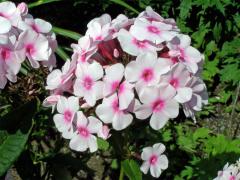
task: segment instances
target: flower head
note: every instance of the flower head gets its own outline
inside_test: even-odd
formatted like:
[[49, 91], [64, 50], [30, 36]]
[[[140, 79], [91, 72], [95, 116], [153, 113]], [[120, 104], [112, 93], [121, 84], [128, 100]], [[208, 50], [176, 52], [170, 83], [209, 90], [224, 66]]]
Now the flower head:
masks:
[[96, 118], [92, 116], [91, 116], [87, 118], [84, 115], [80, 110], [78, 113], [77, 111], [77, 119], [76, 124], [75, 126], [76, 130], [73, 137], [70, 142], [70, 148], [77, 151], [86, 151], [89, 147], [90, 151], [91, 152], [95, 152], [97, 149], [97, 138], [92, 134], [97, 134], [102, 129], [102, 125], [101, 121]]
[[150, 168], [150, 171], [151, 175], [156, 178], [157, 178], [161, 175], [162, 171], [168, 168], [168, 160], [166, 156], [167, 155], [161, 154], [165, 151], [165, 147], [163, 144], [159, 143], [155, 144], [154, 143], [153, 147], [147, 147], [143, 148], [143, 151], [141, 155], [141, 159], [144, 161], [140, 169], [146, 175]]

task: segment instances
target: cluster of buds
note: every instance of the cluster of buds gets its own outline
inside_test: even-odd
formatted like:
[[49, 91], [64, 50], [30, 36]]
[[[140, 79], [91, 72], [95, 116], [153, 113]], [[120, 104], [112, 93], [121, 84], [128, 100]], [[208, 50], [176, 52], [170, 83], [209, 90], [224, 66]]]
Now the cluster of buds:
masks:
[[224, 166], [222, 171], [218, 171], [218, 176], [212, 180], [239, 180], [240, 178], [240, 159], [234, 164], [229, 165], [229, 163], [228, 163]]
[[12, 82], [17, 82], [17, 75], [20, 71], [21, 65], [27, 58], [33, 68], [39, 68], [40, 65], [39, 62], [43, 65], [51, 69], [55, 66], [56, 62], [54, 52], [57, 48], [57, 44], [55, 34], [51, 32], [52, 28], [51, 24], [41, 19], [34, 19], [32, 15], [28, 14], [28, 8], [25, 3], [21, 3], [17, 6], [13, 3], [8, 1], [0, 3], [0, 89], [4, 88], [8, 80]]
[[[45, 99], [44, 106], [52, 107], [54, 112], [56, 106], [58, 113], [54, 115], [54, 121], [57, 128], [62, 134], [63, 138], [70, 139], [70, 148], [77, 151], [84, 151], [88, 149], [92, 152], [97, 151], [97, 140], [96, 136], [106, 139], [109, 137], [109, 126], [114, 130], [119, 131], [125, 129], [132, 123], [137, 123], [138, 120], [149, 120], [151, 128], [158, 130], [164, 127], [168, 120], [178, 117], [180, 105], [183, 109], [187, 117], [192, 117], [195, 121], [195, 112], [201, 110], [203, 105], [207, 103], [207, 93], [205, 85], [200, 77], [203, 63], [203, 56], [198, 50], [191, 46], [191, 41], [190, 37], [181, 33], [173, 19], [165, 19], [151, 9], [151, 7], [147, 7], [136, 19], [130, 19], [122, 14], [113, 19], [107, 14], [101, 16], [90, 21], [87, 26], [88, 28], [85, 35], [79, 39], [78, 44], [72, 44], [73, 52], [71, 59], [67, 61], [61, 69], [55, 69], [48, 75], [46, 89], [50, 91], [50, 96]], [[156, 162], [159, 156], [154, 156], [150, 164], [141, 166], [143, 171], [147, 172], [150, 166]], [[164, 163], [162, 169], [167, 169], [167, 161], [164, 155]], [[161, 169], [154, 176], [160, 176]], [[162, 145], [159, 151], [158, 155], [163, 151]], [[144, 160], [148, 158], [143, 155]]]

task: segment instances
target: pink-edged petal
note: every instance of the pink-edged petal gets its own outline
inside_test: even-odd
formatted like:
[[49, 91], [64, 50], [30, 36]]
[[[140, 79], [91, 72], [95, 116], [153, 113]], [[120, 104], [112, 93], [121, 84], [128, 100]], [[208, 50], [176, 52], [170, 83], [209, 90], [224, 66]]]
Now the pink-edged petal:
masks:
[[133, 61], [129, 63], [128, 63], [125, 70], [125, 77], [127, 81], [131, 83], [132, 82], [136, 82], [138, 79], [140, 71], [139, 73], [139, 67], [136, 62], [137, 61]]
[[11, 27], [11, 23], [5, 18], [0, 16], [0, 22], [1, 26], [0, 30], [0, 34], [4, 34], [10, 31]]
[[75, 134], [73, 138], [71, 140], [69, 144], [69, 147], [74, 150], [76, 151], [80, 151], [81, 152], [86, 151], [88, 147], [88, 143], [87, 139], [83, 138], [77, 134]]
[[68, 98], [68, 108], [73, 111], [75, 112], [78, 111], [79, 107], [79, 98], [72, 96]]
[[132, 123], [133, 118], [131, 114], [125, 114], [121, 113], [119, 114], [115, 114], [115, 116], [113, 118], [112, 123], [113, 129], [117, 130], [118, 131], [122, 130], [124, 129]]
[[62, 133], [63, 138], [67, 139], [71, 139], [74, 135], [73, 129], [71, 125], [68, 130], [67, 128], [65, 132], [64, 130]]
[[140, 168], [141, 171], [145, 174], [147, 174], [148, 170], [149, 172], [150, 165], [148, 161], [147, 161], [143, 162], [143, 163]]
[[172, 100], [168, 100], [166, 103], [164, 108], [163, 111], [165, 115], [171, 118], [176, 118], [178, 116], [179, 112], [179, 105], [173, 98]]
[[159, 94], [159, 89], [156, 87], [147, 87], [143, 89], [141, 94], [139, 96], [140, 101], [145, 104], [149, 104], [153, 102], [158, 98]]
[[150, 172], [152, 176], [156, 178], [160, 177], [162, 170], [161, 172], [161, 168], [159, 168], [158, 164], [156, 164], [151, 166], [150, 167]]
[[97, 100], [104, 98], [103, 97], [103, 87], [104, 85], [102, 81], [97, 81], [94, 86], [93, 94], [94, 92], [96, 99]]
[[158, 157], [158, 160], [157, 165], [159, 168], [164, 170], [168, 168], [168, 160], [166, 155], [162, 155]]
[[84, 99], [87, 103], [89, 106], [93, 107], [96, 103], [96, 93], [95, 95], [94, 91], [87, 91], [89, 92], [85, 92], [84, 95]]
[[39, 32], [44, 33], [49, 33], [51, 31], [52, 27], [52, 25], [48, 22], [47, 22], [44, 20], [37, 18], [35, 20], [36, 28], [37, 28]]
[[99, 63], [95, 62], [91, 64], [87, 67], [89, 69], [87, 70], [93, 79], [96, 81], [103, 77], [103, 69], [101, 65]]
[[161, 143], [157, 143], [153, 145], [153, 153], [157, 155], [159, 155], [163, 153], [166, 149], [165, 145]]
[[68, 98], [66, 98], [62, 96], [61, 96], [57, 104], [57, 110], [58, 112], [63, 114], [65, 109], [66, 109], [68, 104], [67, 99]]
[[133, 99], [134, 98], [134, 94], [132, 89], [133, 87], [132, 85], [125, 81], [125, 82], [122, 83], [120, 87], [119, 94], [119, 109], [126, 109], [129, 105]]
[[86, 127], [88, 123], [88, 120], [85, 116], [82, 111], [78, 111], [77, 114], [77, 127]]
[[74, 84], [73, 89], [74, 95], [78, 96], [79, 97], [83, 97], [85, 92], [82, 85], [82, 80], [77, 78]]
[[181, 36], [180, 34], [178, 38], [180, 39], [180, 47], [183, 48], [188, 48], [186, 47], [190, 46], [191, 42], [191, 38], [187, 35], [185, 35], [181, 34]]
[[147, 105], [143, 105], [145, 104], [141, 105], [137, 105], [135, 108], [135, 111], [134, 112], [137, 118], [143, 120], [148, 118], [152, 113], [152, 109]]
[[102, 128], [102, 122], [98, 119], [92, 116], [88, 117], [89, 120], [88, 129], [91, 133], [98, 133]]
[[166, 100], [171, 99], [176, 95], [176, 91], [172, 86], [168, 84], [163, 83], [159, 85], [159, 91], [160, 97], [162, 100]]
[[143, 148], [143, 150], [141, 154], [141, 159], [145, 161], [148, 161], [153, 154], [153, 148], [151, 147], [147, 147]]
[[70, 127], [68, 125], [64, 120], [64, 118], [62, 114], [55, 114], [53, 118], [53, 120], [57, 129], [59, 130], [57, 131], [63, 132], [68, 128], [66, 127]]
[[195, 48], [191, 46], [187, 47], [184, 51], [184, 53], [187, 58], [187, 60], [189, 60], [193, 62], [196, 62], [197, 63], [201, 61], [202, 57], [200, 52]]
[[115, 81], [119, 81], [119, 82], [121, 81], [124, 74], [124, 66], [120, 63], [116, 63], [118, 64], [115, 64], [111, 66], [110, 66], [105, 69], [106, 75], [105, 77], [107, 81], [111, 81], [111, 82]]
[[192, 89], [187, 87], [183, 87], [185, 88], [178, 88], [177, 92], [177, 96], [176, 94], [175, 98], [178, 102], [183, 103], [188, 102], [192, 97]]
[[4, 76], [0, 74], [0, 89], [4, 89], [5, 85], [6, 87], [7, 82], [7, 78]]
[[139, 54], [139, 50], [137, 46], [134, 43], [134, 39], [130, 33], [124, 29], [122, 29], [118, 32], [117, 37], [123, 50], [124, 51], [130, 54], [130, 55], [137, 56]]
[[94, 136], [92, 134], [88, 140], [88, 146], [91, 153], [97, 151], [98, 147], [97, 142], [97, 138]]
[[96, 111], [97, 116], [105, 123], [111, 123], [114, 116], [114, 112], [111, 109], [110, 104], [106, 103], [103, 102], [103, 103], [97, 106]]
[[150, 125], [154, 130], [158, 130], [164, 127], [164, 125], [168, 122], [169, 118], [168, 116], [163, 113], [153, 113], [150, 120]]

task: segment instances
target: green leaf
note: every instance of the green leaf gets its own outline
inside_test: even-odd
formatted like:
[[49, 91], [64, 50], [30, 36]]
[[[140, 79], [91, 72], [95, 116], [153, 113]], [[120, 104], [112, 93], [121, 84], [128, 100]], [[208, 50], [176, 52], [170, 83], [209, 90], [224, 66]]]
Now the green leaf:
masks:
[[142, 178], [142, 173], [141, 173], [139, 165], [134, 160], [130, 160], [126, 159], [128, 160], [124, 160], [121, 164], [122, 167], [125, 175], [131, 180], [141, 180]]
[[180, 5], [179, 7], [180, 11], [180, 15], [179, 15], [182, 20], [184, 20], [189, 16], [191, 8], [192, 8], [192, 0], [182, 0]]
[[210, 130], [206, 128], [200, 128], [196, 130], [193, 135], [193, 140], [196, 141], [198, 139], [203, 138], [207, 138], [209, 136]]
[[97, 138], [97, 142], [98, 146], [99, 149], [104, 151], [108, 150], [109, 146], [109, 143], [105, 140], [101, 138]]
[[31, 130], [32, 124], [32, 119], [34, 115], [37, 110], [37, 102], [38, 101], [34, 100], [30, 102], [15, 110], [11, 112], [10, 112], [1, 118], [0, 125], [0, 136], [1, 134], [0, 143], [0, 176], [2, 176], [11, 166], [16, 160], [19, 156], [23, 150], [26, 143]]
[[170, 129], [169, 129], [165, 131], [164, 131], [162, 135], [163, 141], [163, 142], [167, 142], [171, 140], [172, 140], [172, 134]]
[[240, 71], [240, 62], [239, 64], [235, 64], [236, 63], [232, 64], [228, 64], [224, 66], [223, 67], [223, 68], [220, 73], [220, 77], [223, 82], [232, 82], [234, 86], [235, 85], [240, 81], [240, 75], [239, 77]]
[[222, 25], [220, 23], [216, 23], [213, 29], [213, 33], [214, 39], [218, 42], [221, 38], [222, 29]]
[[208, 56], [212, 55], [212, 53], [218, 51], [217, 45], [216, 45], [215, 41], [211, 40], [213, 41], [210, 41], [207, 45], [205, 50], [205, 54]]
[[42, 5], [54, 2], [63, 1], [61, 0], [38, 0], [38, 1], [31, 3], [29, 3], [28, 7], [31, 8], [32, 8]]
[[67, 59], [70, 59], [66, 52], [59, 46], [56, 51], [57, 55], [65, 61], [67, 61]]
[[65, 29], [58, 27], [54, 26], [56, 27], [52, 27], [54, 28], [52, 29], [54, 33], [55, 32], [57, 34], [62, 36], [72, 38], [70, 39], [78, 40], [81, 36], [80, 34], [70, 30]]

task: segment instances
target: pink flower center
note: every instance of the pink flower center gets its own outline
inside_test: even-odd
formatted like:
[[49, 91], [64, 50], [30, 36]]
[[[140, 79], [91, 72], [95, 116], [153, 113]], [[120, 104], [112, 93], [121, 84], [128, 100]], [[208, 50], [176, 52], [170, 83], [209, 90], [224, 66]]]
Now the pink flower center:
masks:
[[147, 47], [147, 41], [143, 40], [145, 41], [138, 41], [138, 40], [134, 38], [132, 41], [133, 43], [134, 44], [139, 48], [143, 49]]
[[79, 62], [84, 62], [82, 63], [86, 62], [86, 54], [84, 52], [83, 54], [79, 54], [78, 59]]
[[91, 77], [87, 76], [86, 76], [83, 81], [83, 85], [86, 90], [91, 90], [91, 89], [93, 85], [93, 81]]
[[155, 165], [157, 161], [158, 157], [156, 155], [152, 155], [149, 160], [150, 165]]
[[64, 113], [64, 119], [66, 123], [67, 123], [71, 122], [73, 114], [70, 110], [66, 110]]
[[154, 26], [148, 26], [147, 28], [149, 32], [153, 33], [154, 34], [159, 34], [160, 32], [158, 28]]
[[95, 40], [99, 41], [103, 40], [103, 37], [100, 35], [96, 37]]
[[11, 54], [9, 49], [2, 49], [1, 51], [1, 55], [2, 59], [6, 61], [10, 56], [10, 54]]
[[165, 104], [165, 102], [164, 101], [159, 99], [160, 100], [156, 100], [152, 105], [152, 108], [154, 112], [160, 112], [163, 108]]
[[119, 112], [119, 103], [117, 97], [112, 103], [112, 108], [114, 111], [115, 112]]
[[85, 138], [87, 138], [88, 137], [90, 133], [88, 129], [85, 127], [78, 127], [78, 133]]
[[125, 84], [123, 82], [119, 87], [119, 94], [122, 94], [125, 90]]
[[114, 92], [116, 91], [119, 86], [119, 81], [114, 81], [111, 85], [111, 91]]
[[25, 49], [26, 47], [26, 52], [30, 55], [31, 55], [35, 52], [34, 45], [33, 44], [30, 44], [26, 45]]
[[148, 82], [152, 80], [154, 76], [154, 73], [152, 68], [147, 68], [143, 70], [141, 77], [145, 82]]
[[178, 79], [174, 78], [170, 80], [170, 84], [175, 88], [178, 88], [179, 84], [179, 83]]
[[231, 176], [230, 175], [229, 180], [236, 180], [236, 177], [235, 176]]

